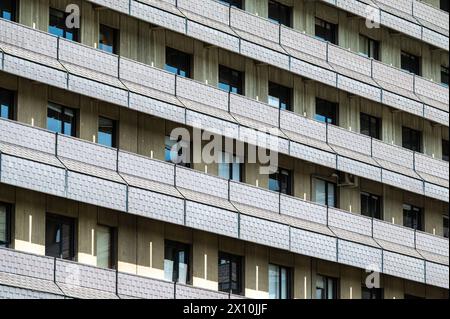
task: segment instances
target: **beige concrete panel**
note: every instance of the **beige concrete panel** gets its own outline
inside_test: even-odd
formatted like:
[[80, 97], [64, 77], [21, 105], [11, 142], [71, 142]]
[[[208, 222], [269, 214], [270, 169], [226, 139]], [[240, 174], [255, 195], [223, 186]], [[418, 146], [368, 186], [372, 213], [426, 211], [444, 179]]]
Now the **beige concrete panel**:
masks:
[[78, 230], [78, 239], [77, 243], [78, 253], [78, 261], [87, 264], [96, 265], [95, 239], [96, 233], [98, 208], [92, 205], [81, 203], [79, 205]]
[[137, 224], [138, 229], [137, 232], [137, 264], [138, 274], [162, 279], [164, 278], [164, 224], [160, 222], [151, 220], [146, 218], [140, 218], [139, 216]]
[[179, 242], [192, 245], [193, 241], [193, 230], [182, 226], [171, 224], [164, 224], [164, 237], [165, 239]]
[[293, 277], [294, 282], [293, 297], [296, 299], [311, 299], [311, 258], [309, 257], [294, 254], [295, 261], [294, 274], [294, 279]]
[[138, 117], [138, 132], [137, 145], [138, 153], [146, 156], [156, 158], [154, 159], [164, 160], [165, 135], [164, 133], [165, 121], [156, 117], [148, 116], [150, 115], [140, 114]]
[[126, 151], [137, 153], [138, 147], [137, 142], [138, 144], [138, 121], [139, 113], [125, 108], [120, 108], [119, 111], [120, 116], [118, 133], [119, 137], [119, 148]]
[[80, 98], [79, 125], [80, 126], [79, 137], [82, 139], [93, 142], [97, 141], [98, 123], [98, 101], [83, 96]]
[[37, 127], [46, 128], [47, 124], [47, 86], [40, 84], [21, 78], [19, 80], [19, 88], [20, 94], [18, 94], [17, 109], [17, 121], [33, 125]]
[[356, 268], [342, 265], [340, 265], [340, 299], [361, 299], [361, 270]]
[[247, 243], [246, 246], [245, 279], [246, 296], [252, 295], [255, 296], [261, 295], [260, 292], [268, 292], [268, 270], [269, 250], [267, 247], [256, 245], [251, 243]]
[[136, 221], [137, 217], [132, 215], [126, 214], [119, 214], [119, 220], [118, 243], [118, 270], [124, 272], [136, 274], [137, 272], [136, 264], [137, 260], [136, 241], [137, 224]]
[[217, 235], [195, 230], [193, 232], [193, 260], [192, 264], [193, 268], [193, 285], [196, 286], [216, 290], [218, 290], [218, 252], [217, 248], [218, 244], [218, 240]]

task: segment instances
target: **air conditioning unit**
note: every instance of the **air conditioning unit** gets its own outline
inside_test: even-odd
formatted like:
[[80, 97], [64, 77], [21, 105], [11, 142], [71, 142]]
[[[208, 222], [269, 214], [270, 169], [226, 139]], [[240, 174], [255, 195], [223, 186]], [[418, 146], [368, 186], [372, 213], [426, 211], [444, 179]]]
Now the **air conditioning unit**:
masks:
[[341, 173], [339, 176], [339, 185], [337, 186], [344, 187], [351, 187], [351, 188], [360, 186], [359, 185], [359, 177], [355, 175], [347, 173]]

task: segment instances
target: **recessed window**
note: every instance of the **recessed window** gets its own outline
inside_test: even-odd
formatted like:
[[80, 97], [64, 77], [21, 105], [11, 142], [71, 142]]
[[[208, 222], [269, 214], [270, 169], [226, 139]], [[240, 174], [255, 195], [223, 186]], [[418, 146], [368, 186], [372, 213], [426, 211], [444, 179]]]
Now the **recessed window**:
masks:
[[321, 275], [317, 275], [316, 278], [316, 299], [338, 299], [338, 279]]
[[99, 118], [98, 139], [98, 143], [105, 146], [112, 147], [116, 147], [116, 121], [100, 116]]
[[269, 89], [268, 104], [269, 104], [275, 107], [285, 110], [292, 110], [292, 88], [287, 87], [271, 82], [269, 82]]
[[11, 223], [12, 205], [0, 202], [0, 247], [9, 247], [9, 246], [11, 242]]
[[57, 215], [50, 214], [46, 214], [46, 218], [45, 239], [46, 237], [45, 246], [45, 252], [46, 256], [48, 256], [65, 259], [73, 260], [75, 256], [75, 252], [74, 248], [75, 244], [75, 219]]
[[410, 294], [404, 294], [404, 299], [409, 300], [407, 299], [416, 300], [420, 299], [424, 299], [426, 298]]
[[166, 47], [166, 57], [165, 70], [183, 77], [190, 78], [191, 76], [191, 59], [192, 59], [191, 55], [174, 49], [172, 48]]
[[279, 192], [283, 194], [292, 195], [292, 172], [289, 170], [281, 168], [278, 168], [277, 172], [269, 174], [269, 190]]
[[330, 23], [326, 21], [316, 17], [315, 20], [315, 36], [323, 40], [328, 41], [333, 44], [338, 44], [338, 25], [336, 24]]
[[242, 182], [243, 178], [242, 174], [243, 168], [243, 164], [241, 160], [236, 156], [226, 152], [221, 152], [219, 161], [218, 166], [218, 175], [223, 178], [232, 180]]
[[16, 8], [17, 8], [16, 4], [17, 0], [4, 0], [0, 1], [0, 18], [1, 18], [12, 21], [16, 21]]
[[165, 243], [164, 271], [165, 279], [169, 281], [185, 284], [189, 283], [189, 271], [190, 249], [189, 245], [173, 241], [166, 240]]
[[68, 15], [68, 13], [56, 9], [50, 8], [49, 27], [48, 32], [52, 34], [66, 39], [75, 41], [79, 42], [79, 29], [74, 27], [75, 28], [69, 28], [66, 23], [66, 19]]
[[315, 192], [315, 202], [324, 205], [332, 207], [336, 207], [337, 205], [336, 187], [336, 183], [335, 183], [318, 178], [314, 178]]
[[269, 264], [269, 299], [287, 299], [291, 298], [291, 269], [286, 267], [281, 266], [272, 264]]
[[417, 230], [422, 231], [424, 230], [423, 225], [423, 215], [422, 208], [416, 207], [412, 205], [407, 204], [403, 204], [403, 226], [411, 228]]
[[325, 100], [318, 98], [316, 98], [316, 106], [315, 119], [319, 121], [335, 125], [337, 125], [337, 120], [338, 120], [337, 116], [338, 112], [338, 103], [336, 103]]
[[402, 145], [403, 147], [413, 151], [420, 152], [421, 152], [422, 148], [422, 132], [417, 130], [402, 126]]
[[170, 136], [165, 136], [165, 161], [174, 163], [178, 165], [186, 167], [190, 167], [190, 144], [187, 142], [180, 139], [175, 140], [170, 138]]
[[218, 87], [224, 91], [243, 95], [243, 72], [238, 71], [221, 65], [219, 65], [219, 82]]
[[360, 113], [360, 133], [371, 137], [377, 139], [381, 139], [381, 119], [377, 117], [373, 116], [364, 113]]
[[14, 98], [15, 94], [12, 91], [0, 88], [0, 117], [3, 118], [10, 119], [14, 119]]
[[443, 215], [443, 235], [445, 238], [449, 238], [449, 216], [447, 215]]
[[276, 1], [270, 0], [269, 0], [268, 9], [268, 18], [273, 21], [286, 26], [291, 27], [292, 27], [292, 8], [288, 6], [282, 4]]
[[360, 48], [359, 52], [363, 55], [369, 58], [372, 58], [376, 60], [379, 60], [379, 42], [368, 37], [360, 34], [359, 39], [359, 48]]
[[368, 288], [364, 286], [362, 288], [361, 294], [362, 292], [362, 298], [360, 299], [383, 299], [384, 294], [384, 290], [381, 288]]
[[449, 141], [447, 140], [442, 140], [442, 160], [449, 162]]
[[444, 11], [449, 12], [449, 5], [450, 1], [448, 0], [440, 0], [440, 9]]
[[73, 109], [53, 103], [49, 103], [47, 110], [47, 129], [57, 133], [63, 134], [71, 136], [76, 136], [76, 116], [75, 118], [76, 111]]
[[116, 232], [115, 228], [104, 226], [98, 225], [96, 231], [96, 249], [97, 263], [97, 267], [108, 268], [114, 269], [116, 265]]
[[381, 199], [379, 196], [364, 192], [361, 192], [361, 213], [362, 215], [374, 218], [381, 220], [382, 219], [381, 212]]
[[100, 23], [99, 34], [99, 49], [110, 53], [117, 54], [118, 54], [119, 44], [118, 37], [119, 39], [119, 32], [117, 29], [101, 24]]
[[449, 84], [449, 68], [445, 66], [441, 66], [441, 82], [443, 85], [448, 86]]
[[219, 253], [218, 269], [219, 291], [226, 292], [230, 292], [233, 294], [239, 295], [243, 293], [243, 261], [242, 263], [243, 257], [226, 253], [220, 252]]
[[243, 0], [219, 0], [219, 1], [232, 7], [237, 7], [235, 8], [243, 9]]
[[421, 58], [418, 56], [402, 51], [401, 54], [401, 69], [405, 70], [409, 72], [417, 75], [421, 75]]

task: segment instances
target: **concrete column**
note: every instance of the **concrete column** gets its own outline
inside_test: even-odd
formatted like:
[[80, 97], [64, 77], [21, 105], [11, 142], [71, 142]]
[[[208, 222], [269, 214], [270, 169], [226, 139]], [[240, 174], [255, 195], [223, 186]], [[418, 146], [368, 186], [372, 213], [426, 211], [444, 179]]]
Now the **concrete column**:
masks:
[[193, 230], [193, 235], [193, 286], [214, 290], [218, 290], [218, 240], [215, 234]]
[[268, 265], [269, 255], [268, 248], [250, 243], [246, 243], [245, 254], [246, 258], [245, 267], [245, 296], [251, 298], [255, 298], [266, 299], [269, 297], [268, 290]]
[[138, 227], [137, 242], [137, 274], [140, 275], [160, 279], [164, 279], [164, 223], [144, 218], [138, 218], [138, 222], [137, 227]]

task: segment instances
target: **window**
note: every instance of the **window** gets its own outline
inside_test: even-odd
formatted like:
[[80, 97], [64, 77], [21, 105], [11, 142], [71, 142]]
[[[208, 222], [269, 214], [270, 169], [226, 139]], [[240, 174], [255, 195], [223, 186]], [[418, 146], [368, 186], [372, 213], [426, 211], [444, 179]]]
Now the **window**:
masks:
[[291, 171], [286, 169], [280, 168], [278, 168], [277, 172], [269, 175], [269, 190], [275, 191], [278, 192], [289, 195], [292, 195], [292, 176]]
[[109, 27], [105, 25], [100, 24], [99, 43], [99, 49], [110, 53], [117, 54], [118, 54], [119, 45], [118, 36], [119, 38], [119, 33], [117, 29]]
[[96, 249], [97, 263], [97, 267], [108, 268], [114, 269], [116, 264], [116, 249], [115, 251], [116, 244], [115, 229], [111, 227], [98, 225], [96, 232]]
[[227, 92], [235, 93], [243, 95], [243, 73], [239, 71], [220, 65], [219, 66], [219, 82], [218, 87], [223, 90]]
[[287, 299], [291, 298], [291, 272], [289, 268], [273, 264], [269, 264], [269, 299]]
[[45, 252], [46, 256], [73, 260], [75, 256], [74, 247], [75, 239], [74, 241], [75, 232], [74, 228], [75, 223], [74, 219], [57, 215], [47, 214], [46, 216], [46, 220], [45, 239], [46, 237]]
[[449, 5], [450, 1], [448, 0], [440, 0], [440, 9], [444, 11], [449, 12]]
[[236, 156], [225, 152], [221, 152], [220, 157], [220, 161], [218, 164], [218, 175], [221, 177], [232, 180], [240, 182], [243, 180], [242, 172], [243, 170], [243, 164], [240, 159]]
[[403, 207], [403, 223], [405, 227], [407, 227], [411, 228], [415, 230], [423, 231], [423, 218], [422, 209], [408, 204], [404, 204]]
[[165, 279], [169, 281], [178, 282], [186, 285], [189, 281], [189, 268], [190, 252], [189, 245], [177, 242], [166, 240], [165, 245], [164, 269]]
[[14, 118], [14, 92], [4, 89], [0, 88], [0, 116], [1, 118], [12, 119]]
[[402, 127], [402, 145], [403, 147], [413, 151], [420, 152], [421, 152], [422, 136], [422, 132], [406, 127]]
[[363, 55], [369, 58], [372, 58], [376, 60], [379, 60], [379, 42], [368, 37], [360, 34], [359, 37], [359, 48], [360, 48], [359, 52]]
[[0, 18], [1, 18], [12, 21], [16, 21], [16, 4], [17, 0], [4, 0], [0, 1]]
[[316, 280], [316, 299], [337, 299], [338, 297], [338, 281], [336, 278], [328, 277], [320, 275], [317, 275]]
[[171, 139], [170, 136], [165, 136], [165, 161], [170, 162], [177, 164], [181, 166], [190, 167], [190, 154], [189, 143], [180, 139], [176, 140]]
[[271, 20], [283, 25], [290, 27], [292, 27], [292, 8], [275, 1], [271, 0], [269, 0], [268, 17]]
[[336, 185], [337, 184], [322, 179], [316, 178], [315, 181], [315, 202], [319, 203], [320, 204], [335, 207], [337, 206]]
[[361, 112], [360, 117], [360, 133], [377, 139], [381, 139], [381, 119]]
[[441, 83], [448, 87], [449, 84], [449, 68], [445, 66], [441, 66]]
[[371, 194], [365, 192], [361, 192], [361, 213], [362, 215], [382, 220], [381, 211], [381, 199], [379, 196]]
[[0, 247], [8, 247], [11, 242], [11, 217], [12, 205], [0, 202]]
[[447, 215], [443, 215], [443, 235], [445, 238], [449, 238], [449, 216]]
[[449, 141], [447, 140], [442, 140], [442, 160], [449, 162]]
[[337, 125], [337, 114], [338, 104], [318, 98], [316, 98], [316, 106], [315, 119], [322, 122], [333, 124], [333, 125]]
[[285, 110], [292, 110], [292, 106], [291, 102], [292, 98], [292, 88], [287, 87], [271, 82], [269, 82], [269, 93], [268, 100], [269, 104], [275, 107]]
[[62, 37], [66, 39], [75, 41], [79, 42], [79, 29], [75, 28], [68, 28], [66, 25], [66, 19], [69, 14], [62, 11], [50, 8], [50, 12], [49, 25], [48, 32], [54, 35]]
[[338, 26], [337, 24], [333, 24], [321, 19], [316, 17], [315, 20], [315, 36], [323, 40], [328, 41], [333, 44], [338, 44]]
[[420, 61], [420, 57], [410, 54], [406, 52], [402, 51], [401, 54], [401, 69], [408, 71], [417, 75], [421, 75]]
[[219, 253], [218, 269], [219, 291], [230, 292], [237, 295], [242, 294], [243, 290], [242, 288], [243, 284], [243, 268], [242, 257], [226, 253], [220, 252]]
[[219, 1], [232, 7], [237, 7], [235, 8], [243, 9], [243, 0], [219, 0]]
[[383, 299], [384, 294], [384, 290], [381, 288], [368, 288], [363, 286], [362, 289], [362, 298], [360, 299]]
[[165, 70], [183, 77], [191, 78], [191, 55], [168, 47], [166, 49], [166, 57]]
[[98, 143], [109, 147], [116, 147], [116, 121], [100, 116], [99, 119], [98, 139]]
[[47, 111], [47, 129], [55, 132], [71, 136], [76, 136], [76, 126], [75, 113], [76, 113], [74, 109], [69, 108], [59, 105], [53, 103], [49, 103]]

